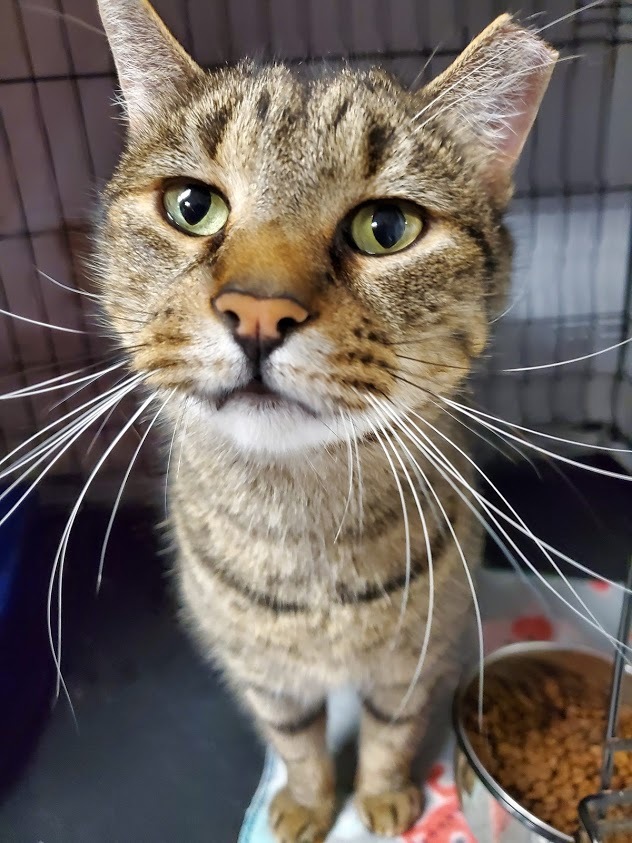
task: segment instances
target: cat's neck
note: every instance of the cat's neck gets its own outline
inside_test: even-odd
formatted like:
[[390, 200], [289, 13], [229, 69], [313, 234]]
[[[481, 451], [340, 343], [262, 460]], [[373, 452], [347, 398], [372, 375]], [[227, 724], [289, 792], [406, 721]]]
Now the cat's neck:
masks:
[[[426, 477], [440, 495], [445, 495], [449, 483], [437, 463], [440, 454], [449, 451], [449, 459], [459, 465], [459, 454], [437, 434], [430, 436], [431, 445], [410, 427], [408, 436], [401, 430], [387, 439], [384, 433], [368, 436], [355, 443], [337, 443], [332, 446], [281, 455], [271, 455], [241, 452], [228, 440], [224, 441], [193, 426], [174, 448], [178, 460], [172, 460], [170, 484], [181, 499], [193, 497], [211, 508], [243, 510], [246, 505], [252, 510], [251, 517], [263, 527], [267, 521], [283, 517], [289, 519], [300, 529], [308, 529], [318, 523], [336, 530], [342, 518], [350, 523], [363, 519], [362, 512], [381, 512], [390, 506], [399, 507], [401, 494], [410, 500], [413, 486], [418, 490]], [[460, 446], [462, 433], [452, 419], [445, 415], [440, 427], [443, 435]]]

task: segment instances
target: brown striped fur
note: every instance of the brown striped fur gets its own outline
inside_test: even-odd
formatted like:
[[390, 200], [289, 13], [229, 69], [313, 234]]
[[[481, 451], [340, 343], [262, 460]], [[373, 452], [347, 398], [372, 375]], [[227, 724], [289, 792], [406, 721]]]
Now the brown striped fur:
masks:
[[[409, 92], [382, 71], [345, 71], [307, 83], [283, 66], [257, 67], [247, 63], [205, 74], [181, 51], [144, 0], [99, 0], [127, 104], [129, 131], [127, 148], [105, 195], [96, 253], [108, 320], [136, 371], [146, 373], [148, 387], [171, 398], [166, 411], [176, 440], [169, 489], [183, 611], [204, 652], [224, 669], [229, 684], [288, 765], [288, 784], [272, 805], [270, 822], [281, 843], [322, 842], [333, 818], [334, 772], [325, 744], [323, 704], [329, 689], [351, 682], [364, 702], [357, 783], [357, 805], [364, 822], [377, 833], [395, 834], [409, 827], [420, 811], [420, 792], [410, 782], [410, 765], [428, 724], [430, 696], [453, 677], [471, 597], [454, 537], [429, 506], [412, 469], [408, 471], [425, 510], [427, 540], [402, 463], [413, 453], [441, 501], [470, 567], [477, 563], [481, 541], [468, 507], [405, 433], [381, 433], [375, 400], [415, 411], [463, 448], [463, 432], [434, 399], [461, 391], [472, 362], [486, 346], [490, 320], [507, 286], [512, 247], [501, 219], [511, 193], [511, 173], [550, 75], [554, 55], [540, 40], [505, 16], [498, 19], [442, 77], [420, 92]], [[265, 382], [284, 398], [264, 407], [225, 397], [250, 379], [247, 360], [210, 303], [223, 291], [238, 287], [254, 297], [286, 296], [311, 315], [265, 363]], [[350, 249], [343, 224], [352, 210], [371, 198], [403, 198], [424, 208], [425, 235], [401, 253], [375, 259]], [[219, 189], [231, 205], [228, 225], [213, 237], [187, 237], [168, 223], [160, 207], [163, 185], [177, 176], [196, 179]], [[400, 706], [419, 661], [428, 615], [430, 588], [427, 543], [432, 551], [435, 607], [431, 638], [421, 677]], [[466, 478], [471, 474], [467, 460], [433, 432], [432, 439]], [[405, 526], [400, 490], [411, 522], [411, 570], [405, 567]], [[354, 457], [353, 437], [358, 449], [354, 492], [349, 496], [349, 460]]]

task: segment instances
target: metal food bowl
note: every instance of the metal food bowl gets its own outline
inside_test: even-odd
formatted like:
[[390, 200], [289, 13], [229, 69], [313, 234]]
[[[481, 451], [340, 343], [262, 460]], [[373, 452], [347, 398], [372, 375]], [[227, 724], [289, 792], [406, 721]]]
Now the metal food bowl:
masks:
[[[487, 771], [473, 749], [464, 725], [465, 703], [467, 693], [478, 680], [478, 670], [460, 685], [454, 701], [453, 718], [457, 741], [455, 753], [455, 776], [463, 813], [479, 843], [576, 843], [574, 838], [553, 828], [521, 806]], [[604, 656], [589, 650], [570, 649], [560, 645], [544, 643], [526, 643], [507, 646], [497, 651], [485, 660], [485, 678], [500, 677], [507, 683], [513, 678], [524, 677], [526, 671], [547, 664], [580, 676], [587, 687], [597, 687], [609, 691], [612, 679], [612, 661]], [[632, 703], [632, 675], [626, 672], [623, 677], [621, 703]], [[580, 834], [579, 840], [583, 843], [591, 838]]]

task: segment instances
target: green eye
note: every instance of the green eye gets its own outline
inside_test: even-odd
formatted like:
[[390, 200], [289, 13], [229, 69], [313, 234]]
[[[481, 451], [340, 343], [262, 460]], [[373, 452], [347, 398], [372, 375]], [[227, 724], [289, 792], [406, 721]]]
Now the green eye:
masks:
[[167, 187], [163, 196], [163, 202], [168, 218], [174, 225], [185, 233], [194, 236], [210, 236], [218, 233], [226, 224], [229, 214], [229, 209], [226, 202], [219, 193], [210, 187], [201, 183], [191, 182], [181, 182]]
[[370, 203], [357, 210], [352, 218], [350, 232], [352, 241], [361, 252], [370, 255], [383, 255], [396, 253], [407, 247], [419, 237], [425, 227], [421, 210], [411, 202], [384, 200]]

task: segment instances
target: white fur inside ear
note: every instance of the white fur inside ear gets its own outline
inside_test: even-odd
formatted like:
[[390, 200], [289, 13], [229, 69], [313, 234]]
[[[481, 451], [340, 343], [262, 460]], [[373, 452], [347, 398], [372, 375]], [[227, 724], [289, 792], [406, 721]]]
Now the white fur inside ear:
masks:
[[516, 163], [536, 115], [557, 58], [557, 53], [534, 33], [515, 24], [508, 15], [503, 15], [482, 33], [446, 71], [425, 89], [426, 103], [416, 116], [420, 129], [441, 117], [459, 134], [479, 143], [482, 155], [494, 155], [498, 166], [510, 171]]
[[126, 113], [131, 126], [135, 126], [150, 118], [160, 100], [170, 102], [176, 100], [181, 92], [201, 70], [190, 58], [166, 28], [147, 0], [98, 0], [100, 13], [116, 65]]
[[[547, 47], [540, 41], [528, 38], [502, 48], [497, 56], [492, 57], [490, 66], [481, 69], [475, 74], [469, 96], [469, 106], [463, 116], [482, 139], [484, 143], [514, 161], [519, 155], [538, 108], [554, 62]], [[515, 58], [510, 62], [511, 70], [507, 66], [508, 57]]]

